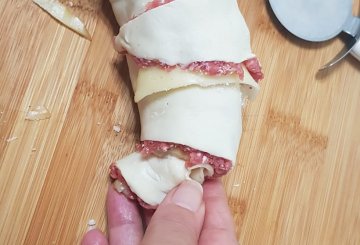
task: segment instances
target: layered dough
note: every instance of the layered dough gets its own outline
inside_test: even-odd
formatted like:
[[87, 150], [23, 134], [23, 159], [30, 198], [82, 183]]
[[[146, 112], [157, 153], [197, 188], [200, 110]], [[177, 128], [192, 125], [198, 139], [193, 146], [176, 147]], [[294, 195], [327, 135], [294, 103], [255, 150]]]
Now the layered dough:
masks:
[[[136, 18], [131, 20], [122, 26], [118, 35], [115, 41], [118, 50], [125, 50], [134, 56], [151, 60], [157, 60], [168, 65], [172, 65], [181, 64], [185, 65], [193, 62], [206, 61], [222, 61], [240, 63], [246, 60], [254, 57], [250, 47], [250, 37], [248, 29], [244, 20], [238, 8], [237, 1], [233, 0], [176, 0], [146, 12]], [[119, 18], [124, 15], [118, 13]]]
[[141, 140], [147, 140], [163, 142], [172, 142], [188, 146], [215, 156], [221, 157], [235, 162], [242, 130], [242, 114], [241, 109], [243, 101], [241, 92], [237, 83], [232, 85], [202, 87], [196, 86], [192, 86], [154, 94], [147, 97], [139, 102], [138, 105], [141, 121]]
[[[238, 76], [226, 76], [212, 77], [193, 73], [189, 74], [185, 71], [169, 72], [154, 68], [146, 75], [140, 73], [137, 66], [129, 60], [130, 73], [141, 120], [141, 140], [147, 140], [161, 142], [171, 142], [188, 146], [215, 156], [221, 157], [235, 162], [242, 131], [242, 107], [244, 100], [244, 90], [251, 96], [247, 89], [256, 94], [257, 87], [249, 85], [240, 84]], [[140, 153], [134, 153], [116, 163], [124, 178], [132, 191], [145, 202], [153, 206], [158, 205], [169, 191], [185, 179], [191, 178], [201, 183], [204, 181], [205, 176], [211, 176], [214, 171], [210, 165], [206, 167], [208, 174], [204, 174], [202, 166], [195, 166], [196, 171], [185, 167], [185, 161], [167, 154], [163, 158], [154, 156], [150, 158], [141, 157]], [[249, 84], [255, 83], [246, 71], [245, 77]]]
[[[134, 98], [138, 106], [141, 122], [141, 140], [179, 144], [235, 163], [242, 131], [242, 106], [246, 98], [253, 99], [260, 88], [244, 66], [243, 80], [238, 74], [222, 75], [209, 75], [180, 68], [193, 62], [203, 62], [218, 61], [240, 63], [255, 56], [251, 53], [249, 32], [235, 0], [177, 0], [145, 12], [149, 0], [111, 0], [116, 17], [121, 27], [114, 43], [119, 50], [126, 50], [130, 77], [134, 92]], [[143, 201], [152, 206], [158, 205], [169, 191], [185, 179], [193, 179], [202, 183], [207, 176], [213, 176], [214, 172], [213, 166], [203, 162], [189, 166], [184, 158], [178, 158], [175, 154], [167, 153], [160, 156], [144, 156], [136, 152], [116, 162], [116, 167], [132, 192]], [[154, 60], [173, 67], [167, 70], [157, 66], [143, 67], [134, 62], [133, 56], [141, 59]]]
[[212, 168], [208, 165], [201, 165], [190, 168], [185, 168], [185, 161], [171, 155], [167, 155], [161, 158], [159, 157], [144, 157], [139, 153], [135, 152], [116, 162], [116, 166], [121, 172], [131, 190], [146, 203], [152, 206], [155, 206], [159, 204], [159, 200], [162, 200], [169, 191], [186, 179], [193, 179], [201, 183], [204, 181], [205, 177], [212, 174]]

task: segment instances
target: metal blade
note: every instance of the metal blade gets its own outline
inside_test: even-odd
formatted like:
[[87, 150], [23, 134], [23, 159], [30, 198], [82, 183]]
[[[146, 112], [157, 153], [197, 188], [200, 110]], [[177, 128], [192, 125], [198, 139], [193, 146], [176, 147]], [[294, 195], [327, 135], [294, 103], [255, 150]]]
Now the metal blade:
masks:
[[357, 33], [354, 38], [353, 36], [349, 34], [347, 35], [347, 39], [345, 42], [345, 47], [330, 61], [319, 69], [319, 71], [323, 71], [324, 70], [332, 67], [339, 62], [349, 54], [354, 46], [360, 38], [360, 28], [359, 26]]

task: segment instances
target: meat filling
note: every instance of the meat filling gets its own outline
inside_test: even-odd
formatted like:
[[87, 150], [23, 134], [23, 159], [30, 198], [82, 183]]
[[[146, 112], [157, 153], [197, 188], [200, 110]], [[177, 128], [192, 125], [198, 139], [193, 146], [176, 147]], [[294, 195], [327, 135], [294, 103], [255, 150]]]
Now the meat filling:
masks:
[[184, 159], [186, 162], [186, 167], [190, 168], [191, 167], [200, 164], [209, 164], [213, 167], [214, 171], [214, 175], [212, 177], [216, 178], [225, 175], [232, 167], [232, 162], [229, 160], [220, 157], [214, 156], [208, 153], [200, 151], [184, 145], [172, 143], [152, 141], [145, 140], [137, 144], [137, 150], [145, 156], [154, 155], [162, 155], [168, 153], [173, 154], [180, 158]]
[[245, 61], [241, 63], [237, 63], [220, 61], [194, 62], [187, 65], [182, 65], [180, 64], [171, 66], [156, 60], [151, 60], [135, 57], [133, 56], [132, 58], [138, 66], [142, 68], [153, 67], [159, 67], [164, 70], [168, 70], [169, 71], [177, 67], [181, 68], [181, 69], [195, 72], [199, 72], [205, 75], [216, 76], [237, 74], [242, 81], [244, 77], [243, 65], [245, 66], [255, 81], [259, 81], [263, 78], [263, 74], [261, 71], [261, 67], [259, 62], [257, 58], [253, 58]]
[[152, 1], [148, 3], [147, 3], [145, 12], [155, 8], [171, 2], [175, 0], [154, 0]]
[[[136, 145], [138, 151], [144, 156], [153, 156], [153, 155], [161, 157], [165, 154], [170, 154], [174, 155], [179, 158], [185, 160], [185, 164], [188, 169], [197, 166], [204, 164], [208, 164], [212, 167], [214, 171], [208, 174], [212, 176], [205, 176], [205, 178], [215, 178], [224, 175], [231, 169], [232, 165], [231, 161], [223, 158], [214, 156], [208, 153], [200, 151], [184, 145], [172, 143], [152, 141], [143, 141]], [[139, 205], [147, 209], [156, 209], [157, 206], [150, 205], [146, 203], [133, 192], [130, 188], [122, 174], [120, 170], [116, 166], [113, 162], [110, 167], [110, 176], [114, 181], [115, 189], [125, 195], [129, 199], [138, 201]]]

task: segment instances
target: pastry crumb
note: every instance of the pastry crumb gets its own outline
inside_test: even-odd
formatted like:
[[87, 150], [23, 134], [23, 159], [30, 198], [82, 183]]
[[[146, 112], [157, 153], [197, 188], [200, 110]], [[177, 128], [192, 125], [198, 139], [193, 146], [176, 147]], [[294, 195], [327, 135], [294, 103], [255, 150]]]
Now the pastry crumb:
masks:
[[37, 106], [33, 107], [31, 106], [30, 105], [29, 110], [26, 115], [25, 120], [36, 121], [49, 119], [51, 116], [51, 114], [47, 108], [43, 106]]
[[19, 138], [15, 136], [14, 136], [9, 138], [5, 141], [7, 142], [11, 142]]
[[113, 126], [113, 131], [117, 133], [120, 133], [121, 129], [120, 126], [116, 125]]
[[88, 225], [88, 229], [86, 230], [90, 231], [96, 229], [96, 221], [94, 219], [90, 219], [87, 224]]

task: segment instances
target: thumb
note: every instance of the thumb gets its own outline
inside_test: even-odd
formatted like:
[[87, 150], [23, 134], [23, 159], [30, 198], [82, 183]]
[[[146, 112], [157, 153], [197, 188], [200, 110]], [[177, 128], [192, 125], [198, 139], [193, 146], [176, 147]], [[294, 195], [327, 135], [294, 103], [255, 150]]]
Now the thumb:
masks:
[[180, 245], [182, 244], [187, 245], [198, 244], [198, 241], [204, 219], [205, 209], [203, 201], [203, 193], [202, 186], [198, 183], [194, 181], [185, 181], [176, 188], [170, 192], [159, 206], [153, 216], [146, 230], [142, 243], [143, 245], [164, 244]]

